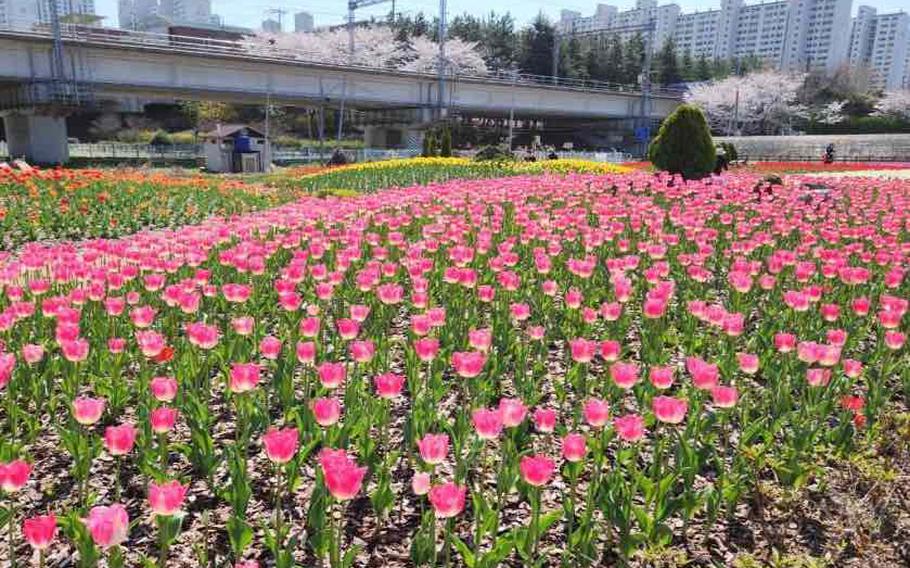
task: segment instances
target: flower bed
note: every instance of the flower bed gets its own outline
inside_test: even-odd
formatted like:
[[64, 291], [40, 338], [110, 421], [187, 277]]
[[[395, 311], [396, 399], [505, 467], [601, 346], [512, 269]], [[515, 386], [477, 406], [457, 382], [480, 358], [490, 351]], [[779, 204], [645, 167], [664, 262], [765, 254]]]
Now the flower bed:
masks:
[[[905, 340], [908, 199], [907, 183], [866, 180], [834, 181], [826, 195], [754, 194], [757, 175], [729, 175], [722, 184], [663, 185], [648, 173], [601, 176], [559, 175], [450, 182], [340, 199], [307, 197], [277, 208], [114, 240], [25, 246], [19, 255], [1, 258], [0, 477], [12, 553], [22, 562], [32, 554], [55, 565], [224, 566], [255, 560], [269, 566], [433, 565], [656, 565], [659, 550], [698, 553], [706, 566], [772, 560], [782, 546], [816, 552], [794, 531], [775, 541], [761, 530], [786, 531], [801, 491], [824, 494], [827, 461], [854, 459], [910, 426], [898, 416], [910, 392]], [[873, 549], [859, 546], [871, 533], [860, 513], [849, 513], [850, 531], [829, 536], [819, 551], [859, 565], [898, 566], [906, 511], [870, 489], [862, 493], [891, 518], [891, 532]], [[906, 472], [906, 450], [899, 443], [886, 450]], [[841, 512], [832, 504], [819, 524]]]
[[268, 189], [239, 181], [200, 176], [180, 176], [119, 170], [33, 170], [24, 172], [10, 169], [0, 169], [0, 247], [10, 249], [30, 241], [50, 239], [71, 239], [124, 236], [143, 229], [192, 224], [213, 216], [229, 216], [284, 203], [296, 197], [292, 191]]

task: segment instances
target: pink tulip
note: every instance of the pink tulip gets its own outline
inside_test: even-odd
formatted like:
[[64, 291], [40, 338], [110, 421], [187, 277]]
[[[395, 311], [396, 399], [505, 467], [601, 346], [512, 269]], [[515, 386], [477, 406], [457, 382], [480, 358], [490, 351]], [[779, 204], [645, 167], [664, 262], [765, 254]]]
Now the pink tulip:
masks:
[[738, 392], [736, 388], [731, 386], [716, 386], [711, 390], [714, 405], [720, 408], [732, 408], [736, 405], [738, 398]]
[[632, 363], [615, 362], [610, 368], [610, 375], [615, 384], [621, 388], [627, 390], [633, 387], [638, 380], [638, 366]]
[[656, 396], [652, 401], [652, 409], [657, 419], [662, 422], [670, 424], [679, 424], [684, 420], [688, 409], [688, 403], [684, 400], [667, 396]]
[[107, 343], [108, 345], [108, 350], [113, 354], [117, 354], [121, 353], [125, 351], [126, 345], [126, 340], [122, 338], [110, 338]]
[[565, 460], [571, 462], [578, 462], [583, 461], [587, 453], [586, 444], [586, 439], [584, 435], [577, 433], [570, 433], [565, 436], [562, 441], [562, 454]]
[[665, 367], [659, 366], [657, 367], [652, 367], [649, 372], [649, 377], [651, 382], [654, 387], [663, 390], [670, 388], [672, 386], [674, 379], [674, 369], [671, 367]]
[[644, 420], [640, 415], [631, 414], [615, 418], [613, 422], [614, 427], [619, 438], [628, 442], [635, 442], [641, 440], [645, 433], [645, 425]]
[[296, 346], [296, 355], [299, 362], [304, 365], [311, 366], [315, 364], [316, 354], [317, 350], [315, 342], [308, 341], [306, 342], [298, 342]]
[[464, 510], [467, 488], [450, 482], [432, 487], [427, 495], [437, 518], [449, 518], [457, 516]]
[[439, 341], [434, 338], [424, 338], [414, 341], [414, 348], [418, 358], [424, 362], [430, 362], [437, 356], [439, 349]]
[[44, 358], [45, 350], [43, 346], [39, 344], [27, 344], [22, 347], [22, 352], [23, 358], [28, 364], [33, 365], [39, 363]]
[[178, 410], [174, 408], [164, 407], [160, 407], [151, 411], [149, 415], [149, 419], [152, 431], [157, 434], [165, 434], [174, 428], [178, 414]]
[[172, 516], [178, 513], [183, 504], [188, 489], [188, 485], [184, 485], [175, 479], [161, 484], [153, 482], [149, 484], [148, 493], [148, 498], [150, 507], [154, 515], [161, 516]]
[[619, 358], [621, 351], [621, 345], [618, 341], [612, 340], [606, 340], [600, 343], [600, 356], [607, 362], [614, 362]]
[[127, 540], [129, 528], [129, 516], [124, 506], [120, 504], [116, 504], [109, 506], [96, 506], [90, 510], [88, 518], [83, 520], [95, 544], [105, 549], [119, 545]]
[[401, 394], [405, 380], [403, 376], [393, 373], [385, 373], [375, 377], [374, 382], [377, 394], [380, 398], [387, 399], [392, 399], [397, 397]]
[[261, 379], [261, 366], [255, 363], [233, 363], [229, 375], [229, 389], [232, 393], [239, 394], [245, 393], [255, 389]]
[[330, 398], [320, 398], [313, 400], [311, 407], [316, 421], [320, 426], [326, 427], [331, 426], [338, 422], [341, 414], [341, 405], [336, 399]]
[[753, 375], [759, 370], [759, 359], [757, 355], [748, 353], [737, 353], [737, 358], [740, 369], [743, 373]]
[[241, 316], [243, 317], [238, 317], [231, 320], [231, 327], [236, 334], [242, 336], [248, 336], [252, 334], [254, 328], [255, 322], [254, 318], [247, 316]]
[[317, 368], [319, 379], [323, 387], [330, 389], [334, 389], [339, 387], [344, 383], [346, 376], [346, 370], [343, 363], [327, 362], [322, 362]]
[[50, 514], [24, 519], [22, 526], [22, 532], [27, 542], [33, 549], [43, 551], [50, 547], [57, 534], [57, 521], [55, 515]]
[[420, 496], [425, 495], [429, 492], [431, 485], [431, 478], [430, 474], [422, 472], [415, 472], [412, 478], [411, 487], [414, 494]]
[[451, 357], [451, 363], [456, 373], [463, 378], [474, 378], [480, 375], [486, 363], [486, 355], [481, 352], [473, 351], [471, 352], [454, 352]]
[[373, 342], [369, 340], [356, 340], [351, 342], [350, 347], [351, 358], [358, 363], [367, 363], [371, 361], [375, 354], [375, 346]]
[[695, 357], [687, 357], [686, 364], [687, 369], [692, 376], [693, 383], [696, 388], [703, 390], [710, 390], [717, 384], [719, 377], [719, 369], [717, 365], [711, 364]]
[[173, 401], [176, 397], [178, 389], [178, 385], [177, 380], [171, 377], [159, 376], [152, 379], [149, 384], [150, 391], [155, 399], [160, 402], [168, 403]]
[[9, 494], [15, 493], [21, 490], [27, 483], [31, 474], [32, 467], [28, 462], [18, 459], [7, 463], [0, 463], [0, 488], [4, 493]]
[[598, 344], [596, 341], [590, 340], [583, 338], [577, 338], [569, 340], [570, 353], [573, 361], [577, 363], [588, 363], [592, 361], [597, 352]]
[[491, 440], [498, 438], [504, 427], [501, 414], [498, 410], [478, 409], [473, 411], [472, 416], [472, 423], [479, 438]]
[[79, 362], [83, 361], [88, 357], [89, 349], [89, 344], [87, 340], [83, 339], [75, 339], [70, 341], [65, 341], [60, 344], [61, 350], [65, 359], [71, 362]]
[[260, 341], [259, 348], [260, 353], [265, 359], [272, 360], [278, 360], [282, 346], [282, 342], [278, 339], [272, 336], [266, 336]]
[[292, 460], [298, 449], [299, 443], [299, 433], [297, 428], [293, 428], [278, 429], [272, 428], [263, 436], [262, 441], [267, 456], [273, 463], [284, 464]]
[[359, 493], [363, 479], [367, 471], [367, 467], [358, 467], [355, 462], [346, 456], [343, 450], [336, 450], [324, 449], [320, 454], [320, 462], [326, 486], [330, 494], [335, 498], [342, 501], [352, 499]]
[[187, 337], [190, 343], [196, 347], [205, 350], [213, 349], [218, 343], [220, 337], [220, 333], [217, 327], [200, 322], [187, 324], [186, 329]]
[[533, 415], [535, 427], [539, 432], [546, 433], [550, 433], [554, 431], [557, 418], [557, 414], [555, 410], [547, 408], [536, 408]]
[[75, 398], [72, 404], [73, 415], [77, 422], [83, 425], [91, 425], [99, 421], [105, 409], [106, 400], [102, 399], [98, 399], [85, 397]]
[[128, 454], [133, 448], [136, 438], [138, 430], [131, 423], [126, 423], [118, 426], [108, 426], [105, 431], [104, 438], [104, 444], [109, 453], [114, 456], [120, 456]]
[[583, 408], [583, 415], [586, 423], [595, 428], [600, 428], [608, 423], [610, 411], [610, 404], [600, 399], [593, 398], [586, 401]]
[[154, 331], [141, 331], [136, 333], [136, 340], [139, 347], [144, 356], [151, 358], [158, 356], [164, 349], [166, 345], [166, 341], [162, 335]]
[[521, 425], [527, 414], [527, 408], [521, 400], [517, 399], [502, 398], [499, 403], [499, 410], [503, 425], [507, 428], [512, 428]]
[[545, 456], [526, 456], [522, 458], [519, 464], [520, 473], [524, 481], [532, 486], [539, 487], [546, 485], [550, 480], [555, 470], [555, 462], [551, 459]]
[[427, 434], [421, 439], [417, 443], [421, 458], [426, 463], [432, 465], [436, 465], [444, 462], [447, 456], [449, 448], [449, 436], [446, 434]]

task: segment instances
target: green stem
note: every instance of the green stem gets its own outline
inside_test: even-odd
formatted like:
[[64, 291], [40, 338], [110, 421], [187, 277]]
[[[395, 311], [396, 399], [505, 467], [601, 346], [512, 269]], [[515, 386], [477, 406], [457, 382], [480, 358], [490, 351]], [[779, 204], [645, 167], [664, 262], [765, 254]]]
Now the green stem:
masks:
[[9, 553], [10, 567], [15, 568], [17, 564], [15, 554], [14, 529], [15, 528], [16, 504], [14, 496], [10, 495], [10, 505], [9, 512], [10, 514], [8, 522], [8, 537]]

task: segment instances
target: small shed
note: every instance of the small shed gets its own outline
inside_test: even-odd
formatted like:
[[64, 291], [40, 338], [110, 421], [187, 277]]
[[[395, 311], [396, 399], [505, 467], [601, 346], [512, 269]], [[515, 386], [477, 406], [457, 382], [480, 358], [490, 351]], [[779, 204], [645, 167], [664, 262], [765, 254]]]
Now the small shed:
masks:
[[268, 143], [264, 134], [251, 126], [242, 124], [218, 124], [215, 129], [202, 135], [207, 170], [216, 173], [249, 173], [262, 172], [266, 170], [271, 161], [271, 153]]

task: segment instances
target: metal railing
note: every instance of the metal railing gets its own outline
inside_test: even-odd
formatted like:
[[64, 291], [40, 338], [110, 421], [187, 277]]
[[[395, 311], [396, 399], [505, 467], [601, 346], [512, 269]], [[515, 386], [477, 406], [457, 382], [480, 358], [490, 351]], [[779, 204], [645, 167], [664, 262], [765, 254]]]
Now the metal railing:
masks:
[[[414, 72], [379, 66], [341, 64], [325, 62], [318, 52], [255, 44], [248, 39], [235, 41], [229, 40], [133, 31], [80, 25], [64, 24], [60, 32], [64, 42], [139, 49], [152, 49], [192, 55], [226, 56], [244, 58], [264, 62], [304, 64], [339, 70], [379, 71], [400, 76], [436, 77], [435, 73]], [[449, 73], [457, 81], [476, 81], [509, 85], [531, 86], [544, 88], [598, 92], [627, 93], [631, 95], [641, 95], [640, 87], [636, 85], [627, 85], [583, 79], [564, 78], [527, 74], [514, 74], [510, 72], [493, 72], [485, 74]], [[0, 27], [0, 35], [19, 37], [26, 39], [52, 39], [51, 31], [46, 25]], [[674, 89], [652, 88], [649, 95], [658, 97], [681, 98], [682, 92]]]

